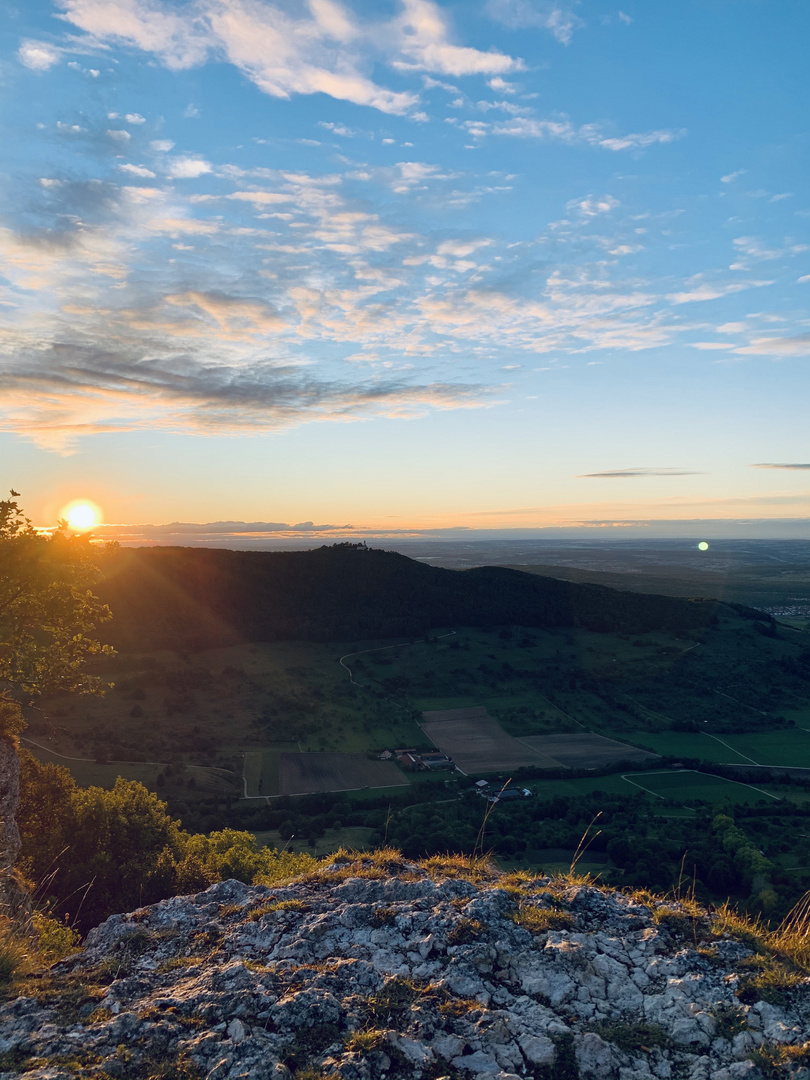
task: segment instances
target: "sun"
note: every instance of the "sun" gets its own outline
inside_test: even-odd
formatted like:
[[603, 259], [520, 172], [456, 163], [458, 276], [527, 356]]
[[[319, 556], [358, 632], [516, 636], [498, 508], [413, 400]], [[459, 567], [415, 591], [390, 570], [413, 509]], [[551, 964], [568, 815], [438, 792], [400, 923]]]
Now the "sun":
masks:
[[70, 529], [76, 532], [86, 532], [92, 530], [101, 522], [102, 516], [100, 508], [92, 502], [86, 499], [77, 499], [72, 501], [63, 508], [60, 514], [60, 519], [66, 520]]

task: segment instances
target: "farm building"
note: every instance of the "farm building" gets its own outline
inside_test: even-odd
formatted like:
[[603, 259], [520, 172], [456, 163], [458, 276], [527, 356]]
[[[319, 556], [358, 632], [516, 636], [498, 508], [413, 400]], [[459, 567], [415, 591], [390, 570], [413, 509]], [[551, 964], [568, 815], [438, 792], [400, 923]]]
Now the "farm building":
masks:
[[494, 794], [487, 794], [488, 801], [495, 803], [506, 801], [513, 801], [529, 797], [533, 794], [529, 789], [510, 788], [511, 789], [502, 790]]
[[446, 754], [436, 753], [424, 753], [417, 756], [422, 764], [428, 769], [453, 769], [454, 767], [452, 760]]

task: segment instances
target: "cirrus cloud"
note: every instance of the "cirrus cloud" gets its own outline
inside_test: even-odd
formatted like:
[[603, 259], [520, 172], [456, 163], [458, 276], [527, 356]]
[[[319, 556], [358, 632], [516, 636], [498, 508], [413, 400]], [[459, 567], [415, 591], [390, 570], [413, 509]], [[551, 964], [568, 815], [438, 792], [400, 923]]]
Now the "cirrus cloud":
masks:
[[654, 477], [667, 477], [684, 476], [705, 475], [701, 472], [672, 468], [661, 468], [638, 467], [632, 468], [612, 470], [583, 474], [579, 474], [579, 478], [607, 478], [612, 479]]
[[752, 466], [753, 468], [787, 470], [810, 470], [810, 463], [757, 463]]

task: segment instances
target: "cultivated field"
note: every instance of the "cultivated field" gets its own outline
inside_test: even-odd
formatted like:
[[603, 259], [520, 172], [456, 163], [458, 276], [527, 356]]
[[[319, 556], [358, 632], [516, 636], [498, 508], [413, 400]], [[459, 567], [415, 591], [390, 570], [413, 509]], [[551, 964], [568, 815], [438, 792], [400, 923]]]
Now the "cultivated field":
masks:
[[531, 766], [539, 768], [596, 768], [613, 762], [654, 760], [656, 755], [621, 742], [591, 733], [577, 732], [547, 735], [535, 735], [516, 738], [506, 732], [498, 721], [492, 718], [485, 707], [425, 711], [421, 729], [466, 773], [480, 773]]
[[564, 767], [579, 768], [596, 768], [613, 762], [653, 760], [658, 756], [649, 752], [606, 737], [589, 733], [569, 733], [549, 735], [527, 736], [519, 741], [540, 753], [556, 760]]
[[281, 795], [294, 795], [368, 788], [378, 788], [409, 785], [409, 781], [394, 763], [371, 760], [362, 754], [342, 753], [280, 753], [279, 758], [279, 786]]
[[479, 773], [518, 768], [528, 765], [544, 768], [559, 768], [559, 762], [507, 734], [498, 722], [492, 718], [484, 707], [467, 708], [423, 712], [422, 731], [466, 773]]

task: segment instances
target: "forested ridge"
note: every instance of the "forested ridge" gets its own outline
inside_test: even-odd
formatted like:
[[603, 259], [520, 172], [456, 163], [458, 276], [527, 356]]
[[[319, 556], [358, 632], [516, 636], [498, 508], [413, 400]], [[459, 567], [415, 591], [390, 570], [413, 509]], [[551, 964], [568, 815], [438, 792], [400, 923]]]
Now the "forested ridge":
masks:
[[[397, 553], [345, 544], [298, 552], [259, 552], [166, 547], [130, 549], [113, 552], [105, 559], [97, 593], [117, 615], [106, 635], [116, 647], [140, 651], [174, 648], [202, 649], [246, 641], [300, 640], [313, 641], [379, 639], [420, 634], [432, 628], [451, 625], [484, 626], [511, 624], [532, 627], [581, 627], [595, 631], [637, 633], [654, 629], [689, 630], [708, 625], [716, 618], [718, 602], [624, 592], [597, 585], [578, 584], [501, 567], [486, 567], [458, 571], [425, 565]], [[735, 606], [736, 612], [769, 621], [769, 616]]]

